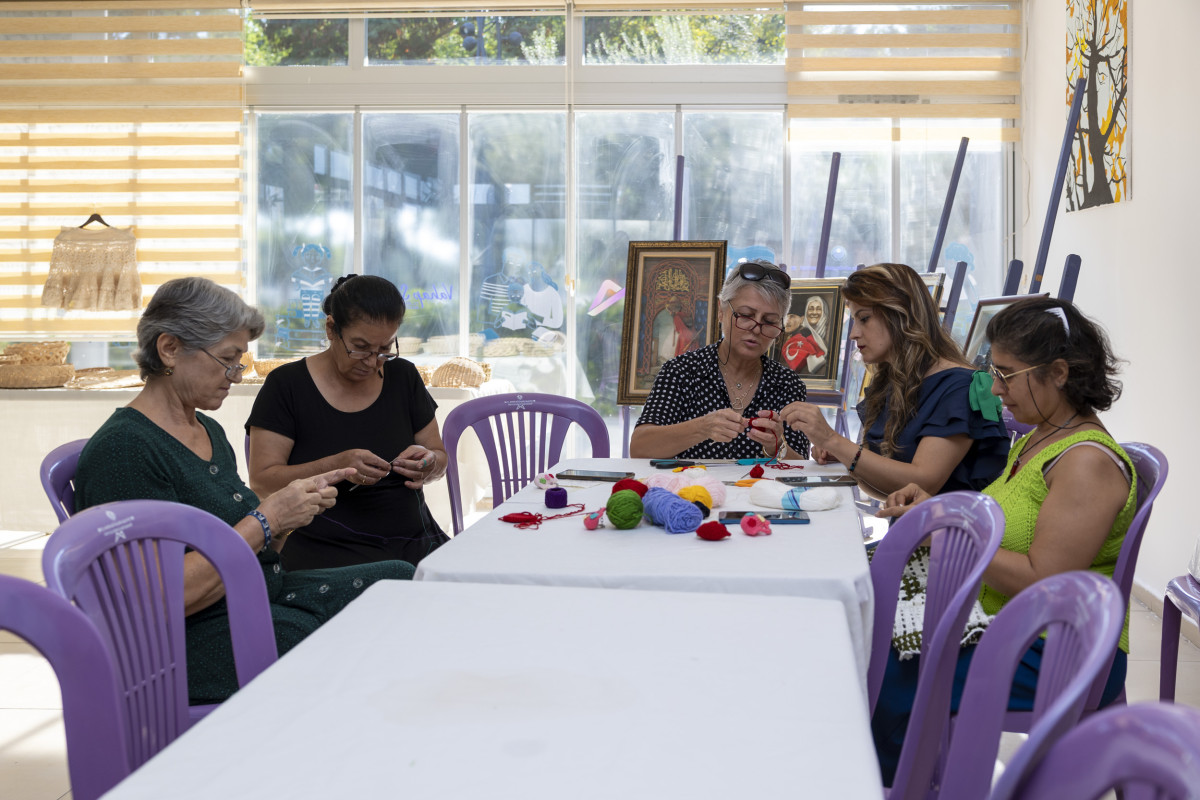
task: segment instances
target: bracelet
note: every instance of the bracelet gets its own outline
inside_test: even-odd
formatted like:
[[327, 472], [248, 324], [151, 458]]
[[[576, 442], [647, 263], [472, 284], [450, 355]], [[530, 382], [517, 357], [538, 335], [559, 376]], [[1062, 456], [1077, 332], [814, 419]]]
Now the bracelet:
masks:
[[860, 444], [856, 453], [848, 468], [848, 472], [853, 473], [857, 466], [865, 445]]
[[264, 545], [262, 551], [267, 549], [271, 546], [272, 533], [271, 528], [267, 519], [263, 513], [256, 509], [248, 511], [247, 515], [256, 519], [261, 525], [264, 535]]

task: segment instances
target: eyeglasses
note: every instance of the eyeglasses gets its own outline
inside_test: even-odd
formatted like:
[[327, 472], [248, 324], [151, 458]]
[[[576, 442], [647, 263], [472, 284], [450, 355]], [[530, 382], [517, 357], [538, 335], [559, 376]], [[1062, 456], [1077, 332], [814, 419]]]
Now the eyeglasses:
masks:
[[750, 281], [757, 281], [768, 280], [776, 283], [785, 289], [789, 289], [791, 282], [790, 276], [783, 270], [776, 268], [771, 268], [756, 262], [742, 262], [738, 268], [738, 274], [744, 279]]
[[1012, 378], [1039, 368], [1045, 365], [1036, 365], [1007, 374], [1002, 373], [995, 365], [989, 362], [987, 368], [988, 372], [992, 375], [993, 379], [1000, 381], [1005, 388], [1009, 388], [1009, 382]]
[[241, 363], [229, 364], [224, 361], [203, 348], [199, 349], [226, 369], [225, 370], [225, 375], [228, 380], [233, 381], [239, 377], [246, 370], [247, 366]]
[[782, 331], [782, 327], [776, 323], [772, 323], [756, 321], [752, 316], [740, 313], [731, 309], [733, 319], [733, 323], [738, 329], [749, 331], [761, 331], [761, 334], [767, 338], [772, 339], [776, 338]]
[[395, 337], [391, 345], [392, 350], [379, 352], [352, 350], [347, 347], [340, 331], [336, 334], [342, 342], [343, 346], [349, 358], [356, 360], [370, 360], [372, 359], [381, 360], [386, 363], [398, 357], [398, 353], [394, 351], [397, 346], [397, 340]]

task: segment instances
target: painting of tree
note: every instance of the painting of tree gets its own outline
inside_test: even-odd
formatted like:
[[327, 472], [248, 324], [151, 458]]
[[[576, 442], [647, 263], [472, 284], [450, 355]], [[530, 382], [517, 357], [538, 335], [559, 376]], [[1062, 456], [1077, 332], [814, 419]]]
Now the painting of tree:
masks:
[[1067, 212], [1123, 201], [1130, 197], [1128, 118], [1128, 97], [1127, 0], [1066, 0], [1067, 14], [1066, 63], [1067, 105], [1072, 104], [1075, 82], [1080, 78], [1086, 79], [1085, 97], [1070, 157], [1068, 180], [1065, 185]]

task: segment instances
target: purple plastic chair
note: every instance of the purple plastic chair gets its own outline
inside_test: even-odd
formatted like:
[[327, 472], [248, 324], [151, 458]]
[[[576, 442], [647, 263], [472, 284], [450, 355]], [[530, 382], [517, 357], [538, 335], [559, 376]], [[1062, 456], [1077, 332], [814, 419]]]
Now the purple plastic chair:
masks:
[[19, 578], [0, 575], [0, 629], [10, 631], [24, 639], [48, 659], [58, 678], [61, 690], [72, 795], [80, 800], [96, 799], [129, 774], [130, 764], [126, 747], [125, 718], [118, 700], [117, 682], [107, 649], [98, 632], [84, 614], [61, 597], [41, 586]]
[[450, 411], [443, 429], [443, 438], [449, 459], [446, 475], [455, 536], [462, 531], [463, 523], [460, 477], [458, 471], [458, 446], [461, 436], [468, 427], [473, 429], [481, 442], [490, 468], [493, 504], [498, 504], [531, 482], [537, 475], [559, 460], [566, 433], [572, 422], [579, 424], [590, 438], [593, 458], [609, 458], [609, 434], [603, 419], [595, 409], [575, 399], [550, 394], [523, 393], [493, 395], [470, 400]]
[[1015, 443], [1017, 439], [1033, 430], [1035, 426], [1019, 422], [1015, 418], [1007, 408], [1003, 408], [1001, 416], [1007, 432], [1009, 433], [1011, 442]]
[[[1132, 582], [1141, 543], [1156, 498], [1164, 485], [1168, 472], [1168, 463], [1164, 454], [1155, 447], [1144, 443], [1129, 442], [1120, 444], [1133, 461], [1137, 477], [1137, 509], [1125, 538], [1114, 569], [1113, 579], [1119, 588], [1123, 602], [1128, 608]], [[1097, 710], [1111, 667], [1115, 651], [1110, 656], [1109, 665], [1096, 679], [1088, 695], [1084, 713], [1088, 714]], [[1028, 712], [1009, 712], [1006, 718], [1004, 730], [1014, 732], [1030, 732], [1031, 719]], [[1123, 688], [1112, 704], [1124, 704], [1125, 693]]]
[[43, 569], [49, 588], [78, 605], [102, 634], [116, 666], [122, 698], [131, 731], [127, 744], [134, 768], [171, 742], [216, 706], [188, 706], [184, 624], [183, 567], [185, 547], [198, 551], [217, 569], [225, 588], [238, 682], [244, 685], [277, 660], [277, 648], [265, 583], [260, 566], [250, 547], [229, 525], [205, 511], [187, 505], [157, 500], [130, 500], [100, 505], [84, 510], [62, 524], [47, 541], [43, 556]]
[[[1031, 736], [1009, 763], [995, 788], [1000, 792], [1025, 772], [1066, 731], [1078, 722], [1089, 690], [1098, 675], [1106, 674], [1124, 622], [1124, 604], [1117, 586], [1106, 577], [1080, 570], [1051, 576], [1021, 591], [997, 614], [980, 641], [971, 662], [949, 744], [944, 752], [942, 780], [927, 785], [933, 793], [948, 798], [982, 798], [988, 795], [1013, 680], [1021, 658], [1041, 633], [1046, 637], [1033, 708]], [[933, 686], [939, 700], [948, 706], [952, 675]], [[939, 730], [928, 727], [920, 733], [922, 739], [942, 740]], [[934, 725], [945, 725], [945, 717], [932, 721]], [[920, 791], [909, 796], [925, 796]]]
[[1168, 584], [1163, 604], [1160, 670], [1160, 700], [1174, 702], [1175, 696], [1181, 617], [1184, 612], [1193, 621], [1200, 625], [1200, 584], [1189, 573], [1172, 579]]
[[949, 695], [937, 699], [941, 706], [931, 704], [927, 675], [952, 675], [962, 634], [982, 581], [982, 574], [998, 548], [1004, 531], [1004, 516], [996, 501], [979, 493], [961, 491], [938, 495], [913, 508], [892, 525], [875, 550], [871, 564], [875, 608], [871, 654], [868, 670], [869, 711], [875, 713], [891, 643], [902, 573], [913, 552], [931, 535], [929, 569], [918, 687], [909, 726], [893, 782], [893, 797], [904, 797], [908, 784], [928, 783], [934, 769], [938, 750], [911, 733], [924, 730], [926, 715], [945, 717], [949, 715]]
[[74, 513], [74, 487], [73, 482], [80, 454], [89, 439], [78, 439], [56, 447], [43, 459], [40, 469], [40, 477], [42, 485], [60, 524]]
[[1065, 734], [1011, 793], [1005, 785], [1003, 793], [992, 792], [991, 800], [1059, 800], [1063, 798], [1096, 798], [1115, 788], [1125, 800], [1194, 800], [1200, 796], [1200, 712], [1193, 708], [1159, 703], [1144, 703], [1102, 710]]

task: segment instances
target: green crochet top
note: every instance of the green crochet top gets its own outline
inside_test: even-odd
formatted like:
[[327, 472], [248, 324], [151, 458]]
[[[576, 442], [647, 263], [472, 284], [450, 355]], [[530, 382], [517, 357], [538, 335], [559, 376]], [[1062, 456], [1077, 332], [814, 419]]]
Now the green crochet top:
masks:
[[[1052, 444], [1035, 455], [1016, 475], [1008, 479], [1013, 463], [1028, 443], [1029, 435], [1021, 438], [1010, 452], [1004, 473], [983, 492], [997, 500], [1005, 515], [1006, 525], [1000, 548], [1027, 555], [1033, 540], [1039, 511], [1048, 493], [1043, 467], [1050, 461], [1073, 445], [1083, 441], [1092, 441], [1102, 444], [1121, 457], [1133, 477], [1126, 500], [1090, 569], [1111, 578], [1127, 532], [1136, 509], [1137, 493], [1137, 477], [1131, 460], [1111, 436], [1102, 431], [1082, 431]], [[985, 583], [980, 594], [981, 607], [989, 615], [995, 615], [1010, 598]], [[1128, 609], [1119, 645], [1121, 650], [1128, 653]]]

